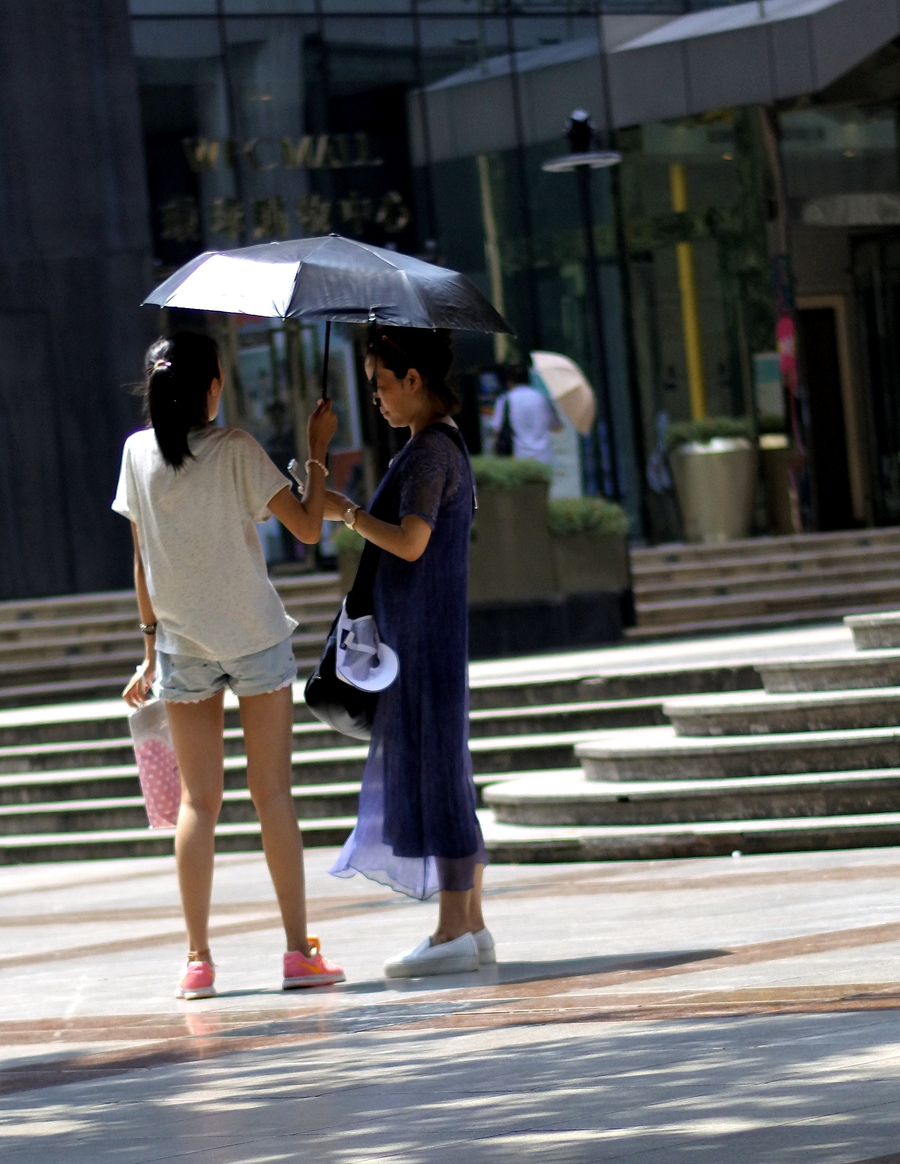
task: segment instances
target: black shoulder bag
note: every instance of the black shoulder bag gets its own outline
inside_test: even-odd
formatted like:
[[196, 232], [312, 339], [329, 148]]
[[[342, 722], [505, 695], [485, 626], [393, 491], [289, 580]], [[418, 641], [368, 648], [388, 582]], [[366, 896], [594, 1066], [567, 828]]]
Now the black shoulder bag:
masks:
[[[342, 734], [361, 740], [370, 739], [379, 693], [364, 691], [346, 682], [338, 676], [336, 668], [338, 613], [330, 629], [322, 656], [305, 687], [305, 701], [313, 715]], [[346, 599], [348, 617], [356, 618], [373, 613], [373, 590], [380, 549], [366, 540], [353, 586]]]
[[514, 451], [513, 432], [510, 415], [510, 400], [508, 393], [502, 397], [503, 415], [501, 426], [497, 433], [493, 450], [494, 454], [500, 456], [512, 456]]
[[[332, 624], [320, 661], [305, 685], [305, 702], [314, 716], [344, 735], [363, 740], [370, 739], [379, 693], [360, 690], [340, 678], [336, 673], [337, 630], [340, 611]], [[374, 613], [373, 592], [376, 572], [381, 549], [366, 540], [353, 586], [346, 599], [347, 616], [356, 619]], [[467, 450], [458, 430], [447, 425], [441, 425], [439, 431], [443, 431], [467, 457]], [[386, 492], [379, 500], [375, 516], [382, 517], [392, 494]]]

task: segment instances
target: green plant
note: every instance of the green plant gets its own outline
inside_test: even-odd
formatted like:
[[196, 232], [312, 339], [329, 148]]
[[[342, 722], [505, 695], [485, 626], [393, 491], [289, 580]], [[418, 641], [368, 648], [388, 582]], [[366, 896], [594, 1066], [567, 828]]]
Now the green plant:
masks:
[[360, 534], [341, 523], [333, 536], [333, 542], [336, 552], [340, 555], [360, 557], [366, 540]]
[[671, 423], [666, 431], [666, 444], [670, 451], [684, 444], [697, 443], [707, 443], [716, 438], [739, 438], [752, 439], [752, 426], [747, 418], [715, 417], [706, 419]]
[[592, 530], [605, 534], [626, 534], [628, 529], [628, 518], [622, 507], [605, 499], [591, 497], [550, 500], [548, 508], [548, 516], [551, 533], [556, 536], [563, 536]]
[[476, 485], [509, 488], [524, 484], [545, 483], [549, 485], [552, 480], [553, 472], [551, 467], [539, 461], [484, 455], [471, 458]]

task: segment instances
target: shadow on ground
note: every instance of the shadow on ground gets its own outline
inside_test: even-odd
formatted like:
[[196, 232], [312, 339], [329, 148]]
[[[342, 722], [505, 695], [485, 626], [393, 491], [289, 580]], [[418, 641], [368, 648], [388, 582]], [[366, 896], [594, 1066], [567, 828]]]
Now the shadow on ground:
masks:
[[900, 1141], [897, 1077], [900, 1064], [900, 1018], [893, 1012], [669, 1022], [526, 1027], [472, 1031], [369, 1031], [73, 1084], [7, 1097], [0, 1106], [4, 1164], [127, 1164], [183, 1158], [215, 1164], [258, 1164], [312, 1159], [325, 1164], [481, 1164], [628, 1162], [650, 1164], [849, 1164], [896, 1151]]

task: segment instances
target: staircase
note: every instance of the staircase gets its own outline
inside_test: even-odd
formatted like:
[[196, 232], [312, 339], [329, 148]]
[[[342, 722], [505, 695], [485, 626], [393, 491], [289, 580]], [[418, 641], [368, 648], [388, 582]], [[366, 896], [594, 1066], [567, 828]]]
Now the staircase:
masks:
[[[0, 603], [0, 708], [117, 696], [143, 654], [143, 642], [138, 623], [135, 593], [127, 591]], [[288, 612], [299, 622], [292, 640], [301, 673], [308, 671], [319, 658], [329, 626], [340, 603], [337, 574], [319, 574], [273, 580]]]
[[[142, 648], [131, 594], [116, 594], [0, 604], [0, 640], [6, 653], [0, 668], [0, 863], [11, 863], [150, 855], [172, 852], [172, 830], [148, 831], [127, 723], [127, 710], [118, 695]], [[475, 666], [471, 697], [470, 734], [478, 792], [488, 785], [529, 773], [551, 774], [576, 768], [574, 746], [601, 731], [664, 724], [662, 705], [666, 695], [759, 686], [759, 678], [749, 665], [654, 668], [637, 674], [586, 675], [582, 672], [555, 678], [541, 666], [519, 668], [518, 678], [497, 678], [496, 664]], [[294, 798], [306, 845], [340, 844], [353, 826], [367, 747], [329, 730], [312, 718], [295, 688]], [[236, 699], [226, 694], [226, 791], [216, 843], [221, 850], [259, 849], [259, 827], [246, 789], [245, 760]], [[334, 575], [279, 581], [279, 590], [300, 624], [295, 642], [302, 668], [316, 659], [338, 600]]]
[[839, 618], [857, 612], [900, 608], [900, 527], [785, 537], [754, 538], [715, 546], [679, 544], [632, 550], [631, 557], [637, 625], [626, 632], [631, 639], [707, 634]]
[[[875, 614], [848, 619], [859, 647], [854, 653], [833, 629], [780, 634], [780, 641], [809, 640], [810, 658], [783, 658], [784, 649], [736, 638], [719, 644], [622, 648], [568, 656], [553, 667], [538, 659], [518, 664], [479, 664], [472, 667], [470, 730], [476, 785], [483, 801], [486, 838], [492, 859], [514, 861], [600, 859], [900, 842], [900, 616]], [[172, 830], [148, 831], [123, 703], [117, 695], [142, 649], [131, 596], [117, 594], [0, 605], [0, 864], [172, 853]], [[307, 846], [339, 844], [353, 827], [367, 747], [329, 730], [312, 718], [295, 688], [294, 799]], [[246, 787], [244, 752], [236, 699], [226, 695], [226, 791], [216, 845], [222, 851], [260, 848], [259, 828]], [[338, 600], [334, 575], [278, 581], [285, 603], [300, 623], [294, 643], [303, 670], [317, 658]]]
[[665, 698], [662, 710], [668, 724], [599, 734], [574, 748], [581, 766], [547, 779], [536, 774], [487, 789], [484, 798], [494, 813], [488, 822], [492, 856], [499, 860], [593, 860], [895, 845], [900, 843], [900, 613], [847, 617], [857, 651], [832, 657], [775, 660], [756, 667], [764, 689]]
[[[172, 853], [172, 830], [148, 831], [122, 700], [100, 700], [88, 703], [64, 704], [0, 711], [0, 863], [139, 856]], [[477, 788], [527, 772], [550, 772], [573, 767], [573, 746], [601, 729], [663, 723], [660, 696], [634, 695], [626, 683], [610, 700], [579, 678], [547, 682], [525, 680], [505, 684], [485, 683], [472, 687], [471, 742]], [[307, 846], [340, 844], [353, 828], [367, 746], [341, 736], [312, 719], [297, 687], [295, 697], [294, 752], [294, 801]], [[245, 761], [236, 700], [226, 695], [225, 800], [217, 832], [217, 848], [223, 852], [260, 848], [259, 829], [246, 787]]]

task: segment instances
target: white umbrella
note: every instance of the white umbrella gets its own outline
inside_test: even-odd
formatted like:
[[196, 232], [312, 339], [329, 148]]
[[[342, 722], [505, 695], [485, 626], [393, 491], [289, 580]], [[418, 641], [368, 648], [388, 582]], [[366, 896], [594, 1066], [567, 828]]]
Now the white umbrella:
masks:
[[535, 351], [531, 353], [533, 367], [544, 383], [552, 399], [572, 422], [576, 429], [585, 436], [589, 433], [597, 416], [597, 403], [593, 390], [580, 368], [568, 357], [555, 352]]

